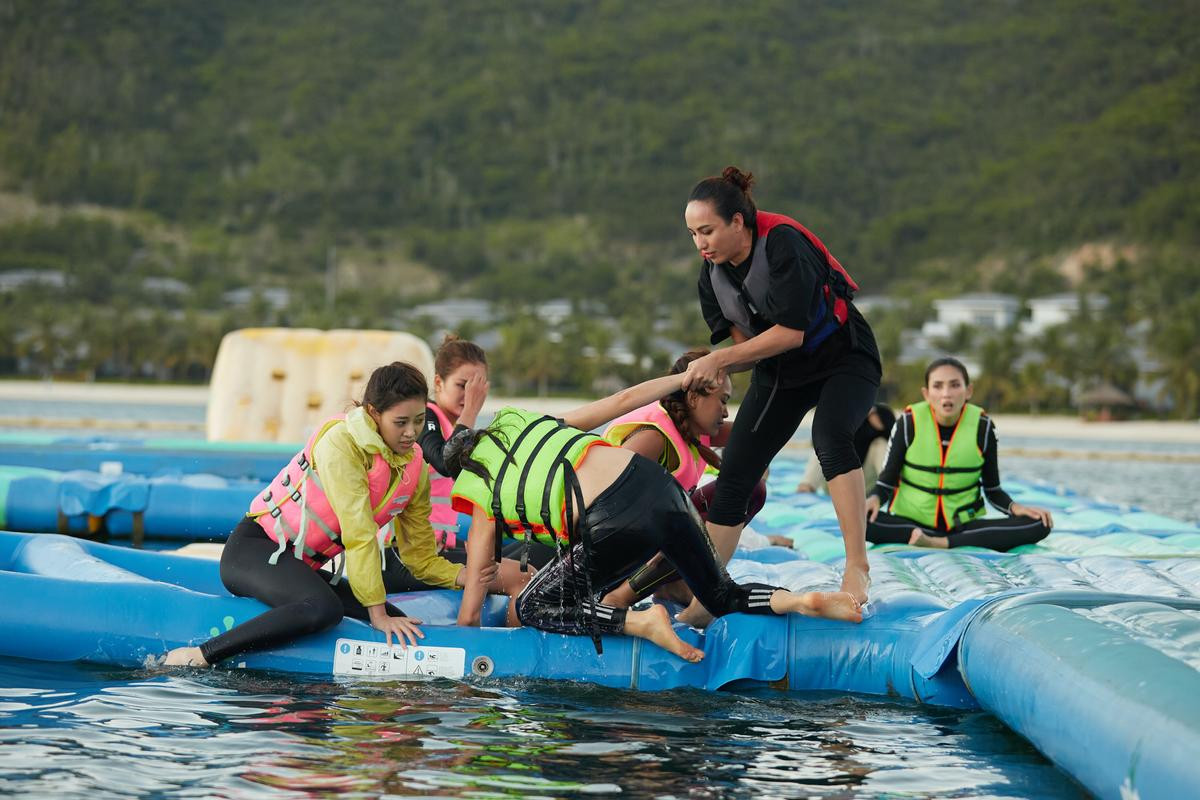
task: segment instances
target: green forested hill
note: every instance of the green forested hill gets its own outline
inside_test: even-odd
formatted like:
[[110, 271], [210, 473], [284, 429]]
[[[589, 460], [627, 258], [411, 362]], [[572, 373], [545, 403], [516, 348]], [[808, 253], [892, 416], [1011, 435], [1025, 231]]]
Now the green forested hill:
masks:
[[[1200, 1], [1050, 0], [969, 3], [958, 0], [709, 3], [629, 0], [333, 2], [205, 0], [0, 0], [0, 176], [4, 190], [58, 206], [86, 203], [141, 212], [138, 236], [178, 242], [135, 269], [212, 287], [287, 282], [294, 287], [319, 287], [329, 245], [361, 263], [410, 267], [359, 272], [360, 294], [338, 295], [372, 313], [384, 306], [439, 294], [413, 275], [449, 276], [464, 291], [522, 298], [642, 292], [668, 304], [691, 301], [691, 289], [666, 289], [691, 256], [680, 213], [694, 181], [732, 162], [757, 173], [761, 206], [799, 216], [873, 290], [920, 273], [925, 264], [973, 264], [988, 257], [1022, 262], [1095, 240], [1192, 248], [1200, 234]], [[13, 250], [0, 226], [0, 257], [10, 266], [39, 253]], [[327, 311], [323, 295], [307, 311]]]

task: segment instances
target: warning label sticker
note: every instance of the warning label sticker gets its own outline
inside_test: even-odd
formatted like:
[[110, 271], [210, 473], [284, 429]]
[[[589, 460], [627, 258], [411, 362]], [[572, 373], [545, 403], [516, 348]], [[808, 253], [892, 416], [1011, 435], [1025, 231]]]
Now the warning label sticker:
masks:
[[456, 648], [420, 646], [404, 648], [397, 645], [389, 647], [381, 642], [371, 642], [348, 639], [338, 639], [335, 645], [333, 675], [355, 675], [434, 678], [439, 677], [458, 679], [465, 676], [466, 649]]

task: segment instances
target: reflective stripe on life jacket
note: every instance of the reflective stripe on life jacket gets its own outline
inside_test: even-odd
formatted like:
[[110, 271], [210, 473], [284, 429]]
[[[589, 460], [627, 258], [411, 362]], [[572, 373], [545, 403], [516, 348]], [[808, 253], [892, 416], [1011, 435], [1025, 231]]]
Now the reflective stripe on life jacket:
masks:
[[760, 323], [762, 311], [766, 306], [770, 285], [770, 268], [765, 251], [768, 233], [776, 226], [785, 225], [798, 230], [823, 256], [827, 267], [819, 313], [805, 332], [805, 339], [800, 349], [804, 352], [811, 352], [848, 320], [849, 304], [859, 287], [849, 274], [816, 236], [797, 221], [784, 215], [758, 211], [756, 215], [757, 238], [752, 254], [751, 265], [744, 281], [739, 286], [725, 269], [710, 261], [706, 262], [715, 296], [725, 318], [750, 336], [758, 335], [769, 327]]
[[[340, 537], [340, 524], [323, 489], [312, 453], [319, 439], [337, 424], [345, 424], [345, 415], [327, 420], [312, 436], [304, 447], [253, 500], [248, 513], [279, 546], [269, 561], [274, 565], [291, 542], [296, 556], [316, 570], [345, 549]], [[394, 475], [391, 466], [382, 455], [375, 454], [367, 472], [368, 492], [374, 520], [379, 527], [377, 538], [381, 549], [389, 544], [393, 535], [390, 523], [393, 517], [403, 512], [418, 484], [421, 471], [425, 465], [419, 445], [414, 445], [413, 457], [398, 475]]]

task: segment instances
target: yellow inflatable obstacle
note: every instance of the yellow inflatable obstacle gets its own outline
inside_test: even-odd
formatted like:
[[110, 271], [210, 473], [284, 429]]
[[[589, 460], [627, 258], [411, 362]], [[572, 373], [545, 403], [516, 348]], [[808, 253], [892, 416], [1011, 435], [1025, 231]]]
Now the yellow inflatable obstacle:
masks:
[[211, 441], [303, 442], [315, 427], [325, 419], [348, 410], [354, 400], [360, 398], [371, 373], [378, 366], [398, 360], [414, 363], [432, 381], [434, 359], [431, 350], [421, 339], [408, 333], [371, 330], [334, 330], [263, 328], [237, 330], [226, 335], [221, 342], [212, 374], [206, 421], [207, 438]]

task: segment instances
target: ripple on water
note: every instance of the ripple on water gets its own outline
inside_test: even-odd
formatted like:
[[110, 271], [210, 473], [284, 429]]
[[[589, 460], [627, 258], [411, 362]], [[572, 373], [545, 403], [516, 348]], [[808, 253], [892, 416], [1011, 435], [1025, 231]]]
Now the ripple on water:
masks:
[[642, 693], [543, 681], [464, 683], [349, 682], [220, 671], [167, 674], [0, 660], [0, 700], [10, 707], [0, 721], [0, 793], [108, 797], [166, 795], [262, 797], [339, 796], [563, 797], [620, 794], [631, 797], [976, 797], [1082, 797], [1078, 786], [990, 716], [838, 694], [783, 694], [765, 690], [713, 693], [688, 690]]

